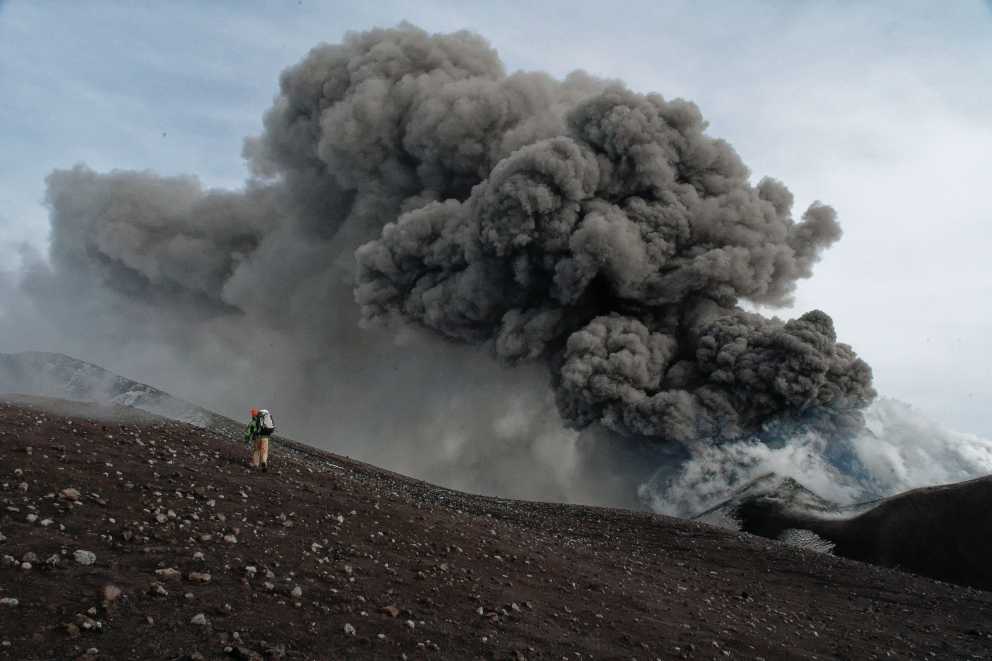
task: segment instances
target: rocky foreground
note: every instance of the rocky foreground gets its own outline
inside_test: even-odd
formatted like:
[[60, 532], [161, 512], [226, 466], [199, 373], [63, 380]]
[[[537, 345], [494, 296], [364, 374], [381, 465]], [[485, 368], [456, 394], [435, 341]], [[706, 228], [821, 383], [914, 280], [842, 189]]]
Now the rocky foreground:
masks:
[[128, 410], [11, 399], [0, 401], [0, 628], [0, 658], [7, 659], [404, 659], [780, 658], [859, 659], [989, 658], [992, 653], [992, 595], [690, 522], [625, 511], [501, 500], [452, 492], [288, 441], [276, 447], [268, 475], [248, 471], [243, 446], [228, 436]]

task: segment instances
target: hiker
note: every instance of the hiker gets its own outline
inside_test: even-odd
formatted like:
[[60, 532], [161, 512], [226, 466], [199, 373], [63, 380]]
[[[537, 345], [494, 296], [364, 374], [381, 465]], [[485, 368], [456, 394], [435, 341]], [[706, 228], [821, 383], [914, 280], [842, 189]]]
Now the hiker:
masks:
[[270, 436], [274, 433], [275, 427], [269, 410], [252, 408], [250, 411], [251, 419], [244, 433], [246, 445], [250, 445], [252, 449], [251, 462], [251, 467], [256, 469], [260, 467], [263, 472], [268, 472], [268, 453]]

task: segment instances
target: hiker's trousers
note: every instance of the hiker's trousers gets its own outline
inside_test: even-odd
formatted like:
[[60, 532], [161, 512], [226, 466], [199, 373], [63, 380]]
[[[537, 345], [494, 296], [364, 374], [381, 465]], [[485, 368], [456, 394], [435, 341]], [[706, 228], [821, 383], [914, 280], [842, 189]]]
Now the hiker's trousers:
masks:
[[252, 456], [252, 466], [257, 468], [260, 464], [267, 464], [268, 458], [269, 444], [270, 436], [259, 436], [255, 438]]

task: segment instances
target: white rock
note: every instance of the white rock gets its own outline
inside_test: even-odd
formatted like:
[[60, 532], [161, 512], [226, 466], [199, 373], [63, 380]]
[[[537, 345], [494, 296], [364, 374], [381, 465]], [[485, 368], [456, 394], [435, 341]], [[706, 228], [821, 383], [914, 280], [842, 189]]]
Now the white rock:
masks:
[[11, 607], [15, 607], [19, 605], [19, 601], [15, 598], [6, 597], [4, 598], [0, 598], [0, 605], [5, 606]]
[[173, 568], [163, 568], [155, 571], [155, 574], [159, 577], [166, 580], [179, 580], [181, 577], [181, 573], [177, 569]]
[[206, 616], [202, 613], [198, 613], [190, 620], [191, 624], [201, 626], [206, 626], [208, 622]]
[[80, 549], [75, 551], [73, 555], [74, 558], [77, 563], [86, 566], [93, 565], [96, 560], [96, 555], [92, 552]]
[[291, 596], [297, 599], [301, 598], [303, 593], [301, 588], [299, 586], [295, 586], [292, 590], [291, 592]]
[[110, 603], [115, 602], [122, 594], [122, 590], [114, 584], [106, 584], [102, 589], [100, 593], [104, 601]]
[[205, 584], [211, 582], [211, 576], [209, 573], [199, 572], [190, 572], [188, 577], [191, 582]]
[[346, 635], [352, 636], [356, 636], [356, 628], [349, 623], [345, 623], [343, 628]]

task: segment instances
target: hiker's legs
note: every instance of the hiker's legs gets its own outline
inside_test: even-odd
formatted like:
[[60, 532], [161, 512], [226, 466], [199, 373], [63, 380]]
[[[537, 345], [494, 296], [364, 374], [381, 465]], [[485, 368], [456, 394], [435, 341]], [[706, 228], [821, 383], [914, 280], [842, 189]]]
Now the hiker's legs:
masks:
[[263, 436], [259, 438], [259, 452], [261, 464], [264, 466], [267, 466], [268, 460], [269, 444], [269, 440], [270, 440], [268, 436]]
[[[253, 441], [253, 449], [251, 459], [251, 467], [257, 468], [259, 465], [261, 453], [261, 443], [262, 439], [260, 437], [256, 437]], [[267, 445], [266, 447], [266, 454], [267, 452]]]

